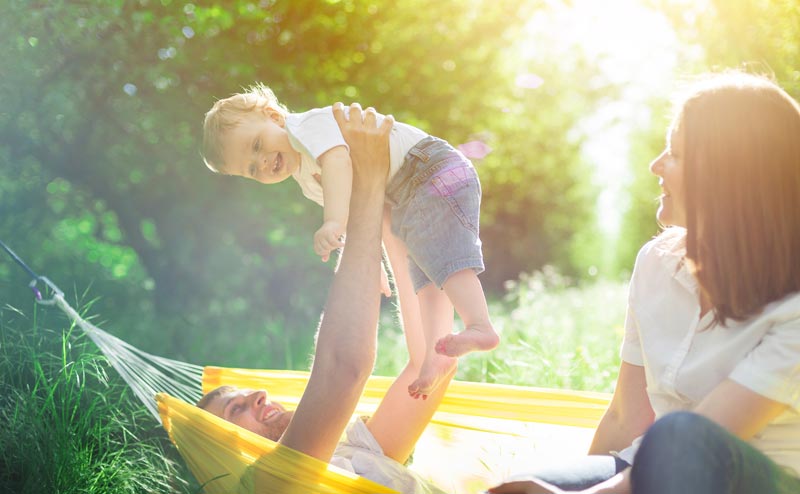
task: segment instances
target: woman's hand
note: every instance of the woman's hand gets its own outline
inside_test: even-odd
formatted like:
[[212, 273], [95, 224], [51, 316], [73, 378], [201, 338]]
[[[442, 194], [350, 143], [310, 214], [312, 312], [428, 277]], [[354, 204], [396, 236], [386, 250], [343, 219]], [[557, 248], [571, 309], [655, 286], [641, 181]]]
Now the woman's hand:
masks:
[[631, 490], [630, 479], [630, 467], [622, 472], [607, 480], [585, 489], [581, 491], [564, 491], [555, 486], [534, 477], [530, 477], [526, 479], [506, 482], [495, 487], [488, 489], [485, 493], [492, 494], [567, 494], [571, 492], [575, 494], [630, 494]]
[[531, 477], [526, 479], [510, 481], [491, 488], [486, 491], [489, 494], [560, 494], [566, 492], [553, 485], [538, 479]]

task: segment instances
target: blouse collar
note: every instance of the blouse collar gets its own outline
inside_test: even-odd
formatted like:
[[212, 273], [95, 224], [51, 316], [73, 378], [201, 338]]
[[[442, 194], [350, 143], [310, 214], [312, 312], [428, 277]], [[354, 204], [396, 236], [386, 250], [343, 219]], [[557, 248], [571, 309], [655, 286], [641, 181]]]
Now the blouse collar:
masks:
[[670, 227], [659, 235], [653, 249], [661, 259], [667, 269], [672, 274], [673, 278], [692, 293], [697, 293], [698, 287], [696, 278], [691, 274], [686, 261], [686, 229], [679, 227]]

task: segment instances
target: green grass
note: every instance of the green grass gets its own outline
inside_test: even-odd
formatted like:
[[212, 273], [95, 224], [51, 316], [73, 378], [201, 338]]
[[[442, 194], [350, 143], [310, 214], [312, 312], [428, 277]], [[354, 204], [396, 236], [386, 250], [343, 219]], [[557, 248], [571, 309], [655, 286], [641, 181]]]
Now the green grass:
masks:
[[[620, 361], [619, 352], [623, 331], [627, 292], [627, 282], [600, 280], [578, 287], [549, 268], [509, 284], [506, 298], [489, 303], [492, 321], [502, 338], [500, 346], [491, 352], [470, 354], [460, 359], [457, 380], [511, 384], [552, 388], [612, 392]], [[379, 338], [376, 374], [395, 375], [406, 361], [405, 344], [393, 310], [384, 310]]]
[[[32, 309], [32, 317], [8, 306], [0, 309], [0, 425], [0, 492], [23, 494], [59, 493], [91, 494], [187, 492], [188, 488], [178, 465], [164, 451], [166, 435], [155, 420], [148, 414], [87, 338], [68, 325], [55, 309]], [[48, 329], [50, 323], [64, 329]]]

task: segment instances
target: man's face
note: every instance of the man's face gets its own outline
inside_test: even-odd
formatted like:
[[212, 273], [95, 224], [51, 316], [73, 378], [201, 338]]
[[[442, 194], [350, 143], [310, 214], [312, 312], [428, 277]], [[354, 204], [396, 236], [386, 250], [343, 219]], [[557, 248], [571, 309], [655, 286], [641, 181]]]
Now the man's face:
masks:
[[274, 441], [278, 441], [286, 429], [294, 412], [286, 410], [281, 404], [269, 401], [266, 391], [260, 391], [245, 389], [234, 389], [217, 397], [204, 408], [213, 414], [248, 430]]
[[301, 155], [292, 148], [286, 131], [283, 126], [283, 116], [271, 109], [256, 109], [242, 122], [225, 134], [225, 171], [229, 174], [252, 179], [265, 184], [272, 184], [280, 182], [291, 176], [300, 166]]

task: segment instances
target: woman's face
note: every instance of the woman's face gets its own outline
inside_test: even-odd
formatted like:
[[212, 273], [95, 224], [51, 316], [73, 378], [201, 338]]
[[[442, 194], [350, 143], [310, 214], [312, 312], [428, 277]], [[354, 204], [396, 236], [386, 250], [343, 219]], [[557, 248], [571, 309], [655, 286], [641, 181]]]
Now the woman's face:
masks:
[[683, 160], [684, 144], [683, 133], [678, 125], [673, 125], [669, 131], [665, 150], [651, 162], [650, 169], [653, 174], [659, 177], [659, 184], [662, 190], [662, 194], [659, 198], [659, 207], [657, 213], [657, 218], [662, 225], [686, 227], [687, 220], [684, 181], [684, 165]]

